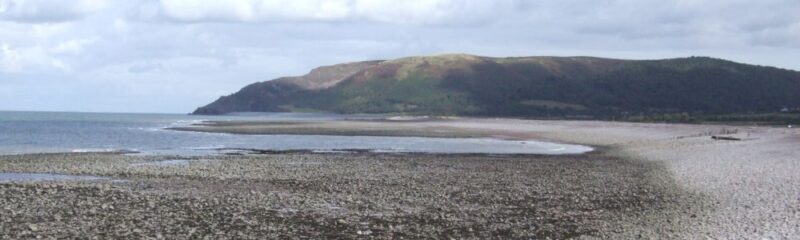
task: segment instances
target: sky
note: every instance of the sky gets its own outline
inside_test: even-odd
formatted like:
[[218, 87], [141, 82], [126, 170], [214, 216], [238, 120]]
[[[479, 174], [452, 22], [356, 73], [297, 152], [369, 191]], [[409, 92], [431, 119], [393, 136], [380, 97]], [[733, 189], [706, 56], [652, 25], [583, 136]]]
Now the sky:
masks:
[[518, 56], [592, 56], [629, 59], [655, 59], [694, 56], [711, 56], [745, 63], [800, 70], [800, 1], [796, 0], [509, 0], [202, 0], [0, 0], [0, 110], [122, 112], [186, 113], [252, 83], [287, 76], [303, 75], [315, 67], [346, 62], [450, 53], [464, 53], [495, 57]]

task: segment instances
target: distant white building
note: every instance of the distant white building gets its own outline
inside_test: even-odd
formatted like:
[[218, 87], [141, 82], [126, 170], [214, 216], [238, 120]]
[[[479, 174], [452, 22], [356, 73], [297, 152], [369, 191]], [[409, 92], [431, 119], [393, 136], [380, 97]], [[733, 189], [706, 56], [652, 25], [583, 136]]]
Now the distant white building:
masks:
[[789, 112], [789, 108], [787, 107], [783, 107], [781, 110], [781, 112]]

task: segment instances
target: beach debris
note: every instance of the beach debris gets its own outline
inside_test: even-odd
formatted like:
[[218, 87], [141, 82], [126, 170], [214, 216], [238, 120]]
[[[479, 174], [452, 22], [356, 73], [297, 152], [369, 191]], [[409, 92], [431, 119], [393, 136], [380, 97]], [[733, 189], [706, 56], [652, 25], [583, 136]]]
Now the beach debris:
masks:
[[726, 136], [711, 136], [712, 139], [717, 140], [723, 140], [736, 141], [740, 141], [743, 139], [734, 137]]
[[712, 138], [716, 139], [715, 136], [718, 135], [726, 135], [737, 134], [739, 133], [739, 129], [735, 129], [723, 128], [722, 129], [714, 131], [706, 131], [694, 134], [681, 136], [678, 136], [677, 139], [679, 139], [701, 137], [711, 136]]

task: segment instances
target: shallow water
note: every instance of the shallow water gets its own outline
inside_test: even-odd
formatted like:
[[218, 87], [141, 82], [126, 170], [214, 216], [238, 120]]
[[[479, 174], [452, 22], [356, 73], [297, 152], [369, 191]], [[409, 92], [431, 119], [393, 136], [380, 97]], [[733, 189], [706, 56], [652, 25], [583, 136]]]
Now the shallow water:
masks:
[[28, 182], [51, 181], [86, 181], [105, 180], [109, 178], [95, 176], [67, 175], [57, 174], [34, 173], [0, 173], [0, 183], [9, 182]]
[[250, 114], [242, 116], [196, 116], [172, 114], [71, 113], [30, 112], [0, 112], [0, 154], [12, 154], [54, 152], [86, 152], [137, 151], [144, 155], [167, 154], [193, 156], [222, 153], [227, 149], [299, 150], [334, 151], [346, 149], [371, 150], [377, 152], [473, 153], [510, 154], [572, 154], [588, 152], [593, 149], [584, 146], [533, 141], [509, 141], [486, 138], [463, 139], [447, 138], [359, 136], [287, 135], [239, 135], [216, 133], [202, 133], [164, 130], [168, 127], [184, 126], [206, 120], [221, 121], [286, 121], [327, 120], [377, 118], [373, 115], [354, 115], [279, 113]]

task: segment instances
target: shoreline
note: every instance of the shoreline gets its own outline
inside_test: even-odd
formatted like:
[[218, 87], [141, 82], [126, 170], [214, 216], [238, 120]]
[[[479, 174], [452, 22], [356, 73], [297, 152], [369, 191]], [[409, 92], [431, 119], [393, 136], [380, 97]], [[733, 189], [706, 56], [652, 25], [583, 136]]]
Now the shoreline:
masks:
[[[800, 195], [799, 156], [800, 131], [793, 129], [715, 125], [655, 124], [588, 121], [543, 121], [500, 119], [461, 119], [455, 120], [402, 123], [343, 121], [304, 123], [302, 130], [291, 124], [277, 127], [260, 123], [256, 126], [237, 125], [238, 131], [275, 131], [323, 132], [339, 129], [339, 133], [382, 132], [393, 134], [415, 134], [438, 128], [438, 135], [490, 137], [512, 139], [538, 139], [592, 146], [596, 151], [579, 155], [429, 154], [423, 153], [327, 153], [285, 152], [255, 155], [213, 156], [191, 157], [186, 164], [165, 166], [140, 164], [176, 158], [172, 156], [131, 156], [107, 154], [83, 154], [0, 156], [0, 172], [17, 171], [110, 175], [131, 179], [130, 183], [81, 183], [77, 182], [0, 184], [1, 191], [21, 190], [1, 201], [38, 201], [38, 195], [23, 192], [54, 188], [73, 189], [90, 195], [103, 190], [87, 190], [86, 185], [115, 189], [136, 202], [156, 198], [191, 198], [196, 200], [168, 200], [164, 212], [192, 207], [191, 201], [204, 202], [214, 199], [228, 199], [237, 211], [255, 211], [267, 216], [284, 216], [270, 220], [250, 220], [277, 228], [271, 231], [242, 230], [238, 233], [278, 237], [292, 231], [308, 237], [455, 237], [478, 238], [492, 236], [520, 237], [679, 238], [787, 238], [800, 234], [791, 228], [799, 222], [796, 196]], [[524, 204], [533, 204], [539, 212], [516, 215], [502, 209], [530, 209]], [[740, 136], [744, 141], [714, 141], [711, 135]], [[318, 206], [334, 198], [346, 212]], [[407, 207], [419, 205], [431, 207], [412, 211], [388, 211], [399, 205]], [[228, 215], [222, 205], [204, 210]], [[168, 236], [189, 236], [186, 229], [177, 229]], [[480, 222], [485, 219], [517, 219], [511, 222]], [[497, 200], [497, 195], [508, 198], [527, 197], [510, 202]], [[154, 217], [134, 204], [143, 218]], [[298, 229], [282, 224], [287, 222], [305, 226]], [[160, 230], [155, 226], [145, 227], [144, 233]], [[543, 220], [524, 217], [551, 216]], [[191, 217], [192, 213], [180, 212], [180, 216]], [[458, 227], [447, 231], [448, 223]], [[448, 198], [439, 193], [457, 194]], [[206, 218], [207, 224], [220, 224]], [[430, 223], [423, 219], [440, 219]], [[360, 228], [359, 221], [369, 223]], [[479, 202], [463, 202], [470, 198]]]

